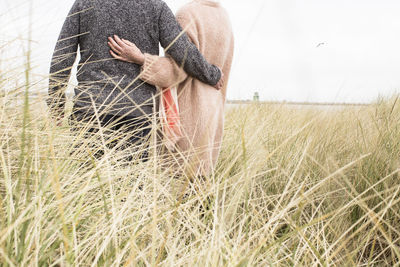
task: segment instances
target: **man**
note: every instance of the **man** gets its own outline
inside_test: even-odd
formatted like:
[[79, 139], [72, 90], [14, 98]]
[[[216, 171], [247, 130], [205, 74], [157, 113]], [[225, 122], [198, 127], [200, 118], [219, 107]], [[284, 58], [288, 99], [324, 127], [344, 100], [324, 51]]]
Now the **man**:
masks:
[[159, 43], [166, 49], [171, 56], [188, 74], [201, 81], [217, 88], [222, 88], [222, 74], [219, 68], [208, 63], [182, 30], [168, 6], [162, 0], [76, 0], [63, 25], [53, 56], [50, 70], [49, 93], [49, 99], [48, 104], [53, 115], [63, 115], [65, 103], [64, 89], [69, 80], [72, 66], [76, 58], [79, 46], [81, 58], [77, 75], [79, 86], [75, 88], [74, 108], [73, 117], [79, 121], [92, 121], [96, 118], [100, 118], [101, 126], [106, 126], [115, 122], [114, 127], [119, 130], [126, 123], [126, 128], [137, 133], [129, 138], [129, 143], [134, 144], [143, 140], [150, 130], [148, 126], [150, 122], [148, 115], [153, 113], [153, 97], [156, 93], [155, 87], [136, 78], [140, 73], [140, 65], [115, 60], [111, 57], [107, 43], [108, 37], [115, 34], [136, 43], [143, 52], [151, 54], [159, 54]]

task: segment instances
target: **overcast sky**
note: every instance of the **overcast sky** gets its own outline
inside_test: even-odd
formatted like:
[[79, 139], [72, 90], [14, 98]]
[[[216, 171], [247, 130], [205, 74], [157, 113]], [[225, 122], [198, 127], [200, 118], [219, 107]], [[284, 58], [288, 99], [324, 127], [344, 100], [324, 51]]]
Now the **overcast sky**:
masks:
[[[379, 95], [388, 96], [400, 90], [400, 0], [395, 0], [221, 0], [231, 16], [236, 42], [234, 63], [228, 93], [228, 99], [250, 99], [257, 90], [263, 100], [294, 101], [343, 102], [369, 102], [375, 100]], [[46, 76], [51, 55], [63, 21], [74, 0], [33, 0], [33, 29], [35, 73]], [[18, 37], [14, 44], [22, 47], [22, 39], [27, 37], [28, 13], [30, 0], [0, 0], [0, 39], [3, 44]], [[168, 5], [175, 11], [189, 1], [181, 0], [167, 0]], [[2, 52], [4, 58], [4, 48]]]

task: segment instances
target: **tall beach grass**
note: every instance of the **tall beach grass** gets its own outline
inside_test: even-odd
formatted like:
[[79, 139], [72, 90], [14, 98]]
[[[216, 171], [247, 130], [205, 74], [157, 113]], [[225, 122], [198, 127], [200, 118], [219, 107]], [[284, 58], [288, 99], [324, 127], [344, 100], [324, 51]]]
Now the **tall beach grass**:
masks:
[[[368, 106], [337, 109], [295, 108], [285, 105], [252, 104], [227, 108], [224, 139], [218, 164], [214, 173], [204, 180], [194, 179], [189, 175], [177, 176], [175, 166], [160, 156], [159, 144], [154, 136], [149, 140], [150, 159], [144, 163], [140, 158], [143, 148], [129, 151], [107, 146], [109, 138], [121, 145], [127, 137], [100, 127], [99, 131], [88, 138], [83, 132], [72, 132], [66, 115], [60, 126], [49, 114], [43, 98], [36, 92], [45, 90], [44, 79], [33, 79], [31, 57], [31, 37], [22, 43], [24, 57], [16, 59], [24, 65], [15, 66], [13, 58], [0, 58], [0, 266], [321, 266], [400, 266], [400, 103], [397, 96], [379, 100]], [[6, 51], [11, 43], [0, 43], [1, 52]], [[95, 158], [97, 150], [105, 151], [103, 157]], [[127, 152], [133, 158], [126, 162]], [[153, 133], [157, 132], [157, 125], [153, 124]]]
[[[149, 140], [150, 160], [143, 163], [139, 157], [141, 150], [130, 152], [134, 158], [128, 163], [123, 160], [127, 152], [107, 148], [101, 131], [89, 139], [78, 133], [71, 133], [67, 119], [59, 127], [50, 117], [43, 99], [26, 97], [35, 87], [33, 83], [2, 92], [0, 114], [0, 261], [3, 266], [67, 266], [71, 265], [86, 266], [188, 266], [390, 266], [399, 265], [400, 251], [400, 186], [398, 173], [400, 169], [400, 104], [397, 97], [379, 101], [369, 106], [328, 110], [272, 105], [247, 105], [227, 108], [225, 133], [219, 162], [214, 174], [202, 181], [173, 175], [170, 167], [162, 167], [154, 139]], [[105, 155], [97, 160], [94, 156], [96, 149], [104, 149]]]

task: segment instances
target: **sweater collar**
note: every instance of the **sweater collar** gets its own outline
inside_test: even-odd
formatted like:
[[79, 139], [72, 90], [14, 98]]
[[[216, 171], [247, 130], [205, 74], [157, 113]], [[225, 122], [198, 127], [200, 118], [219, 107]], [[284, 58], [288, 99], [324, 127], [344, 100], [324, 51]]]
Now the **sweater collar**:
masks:
[[205, 0], [194, 0], [197, 2], [207, 5], [215, 7], [219, 7], [220, 5], [220, 3], [215, 1]]

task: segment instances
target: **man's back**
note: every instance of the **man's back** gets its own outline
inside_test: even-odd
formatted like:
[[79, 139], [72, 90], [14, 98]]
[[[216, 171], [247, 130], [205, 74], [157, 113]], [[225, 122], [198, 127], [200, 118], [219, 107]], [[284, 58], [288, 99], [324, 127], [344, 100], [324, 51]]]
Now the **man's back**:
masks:
[[[81, 86], [76, 89], [76, 95], [84, 94], [77, 98], [76, 105], [81, 106], [88, 106], [83, 102], [90, 101], [90, 95], [97, 97], [94, 101], [103, 103], [105, 113], [111, 113], [120, 112], [124, 114], [130, 113], [135, 105], [151, 100], [151, 95], [156, 92], [154, 87], [139, 80], [135, 80], [137, 75], [140, 71], [140, 66], [111, 59], [107, 42], [107, 38], [116, 34], [123, 38], [136, 40], [141, 49], [153, 54], [159, 54], [159, 42], [157, 34], [157, 21], [162, 5], [161, 1], [155, 0], [137, 0], [133, 1], [127, 0], [97, 0], [95, 5], [91, 5], [91, 0], [87, 4], [82, 0], [82, 14], [80, 24], [82, 36], [79, 41], [81, 48], [81, 60], [82, 68], [77, 76]], [[152, 102], [148, 102], [149, 105], [142, 107], [146, 113], [151, 113]], [[96, 86], [84, 86], [92, 81], [96, 81]], [[88, 90], [91, 95], [84, 92]]]
[[[162, 0], [77, 0], [71, 10], [61, 32], [53, 57], [51, 71], [50, 94], [59, 95], [61, 90], [58, 83], [64, 83], [70, 74], [70, 69], [75, 58], [78, 44], [80, 48], [81, 57], [78, 75], [79, 86], [75, 90], [75, 106], [94, 113], [93, 106], [100, 112], [117, 115], [140, 116], [144, 113], [148, 114], [152, 112], [152, 97], [156, 92], [155, 87], [137, 79], [140, 69], [139, 65], [114, 60], [110, 55], [107, 38], [115, 34], [125, 39], [133, 40], [143, 52], [158, 55], [160, 42], [165, 47], [172, 43], [180, 33], [181, 29], [169, 9]], [[220, 73], [214, 66], [208, 64], [197, 50], [193, 50], [194, 45], [189, 44], [186, 35], [179, 38], [177, 42], [170, 48], [170, 52], [175, 53], [175, 59], [184, 63], [185, 51], [190, 57], [185, 63], [185, 67], [200, 79], [211, 84], [218, 82]], [[54, 104], [58, 107], [63, 105], [61, 101]], [[140, 110], [134, 108], [141, 104]]]

